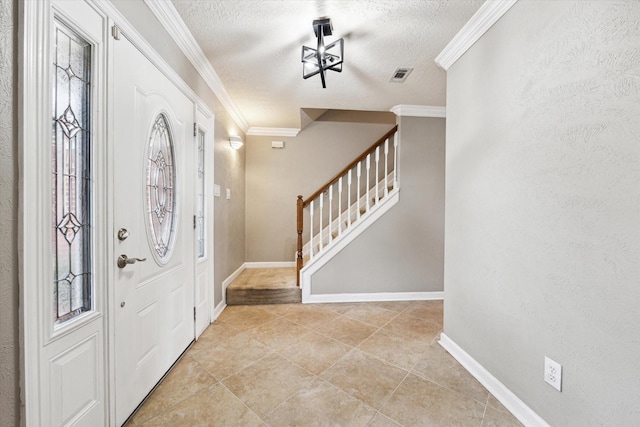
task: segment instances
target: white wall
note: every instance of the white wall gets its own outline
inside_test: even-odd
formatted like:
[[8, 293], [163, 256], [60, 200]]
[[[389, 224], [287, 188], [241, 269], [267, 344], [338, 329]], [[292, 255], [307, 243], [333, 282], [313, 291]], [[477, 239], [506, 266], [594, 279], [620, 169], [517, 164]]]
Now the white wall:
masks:
[[311, 280], [312, 294], [370, 293], [379, 292], [430, 292], [443, 291], [444, 226], [444, 191], [445, 119], [435, 118], [400, 117], [398, 121], [401, 145], [399, 159], [400, 201], [389, 211], [314, 275]]
[[[552, 426], [640, 426], [640, 25], [640, 1], [520, 1], [448, 70], [447, 120], [444, 332]], [[563, 365], [563, 392], [558, 392], [543, 382], [543, 357], [547, 355]]]

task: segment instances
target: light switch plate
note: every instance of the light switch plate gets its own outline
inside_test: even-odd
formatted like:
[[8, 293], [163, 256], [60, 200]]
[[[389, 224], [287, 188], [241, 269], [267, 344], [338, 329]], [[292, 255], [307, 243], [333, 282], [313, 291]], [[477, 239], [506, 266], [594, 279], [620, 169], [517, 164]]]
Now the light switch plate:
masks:
[[220, 185], [214, 184], [214, 196], [216, 197], [220, 197], [221, 195], [221, 189]]
[[226, 199], [229, 200], [231, 199], [231, 191], [228, 187], [226, 190]]

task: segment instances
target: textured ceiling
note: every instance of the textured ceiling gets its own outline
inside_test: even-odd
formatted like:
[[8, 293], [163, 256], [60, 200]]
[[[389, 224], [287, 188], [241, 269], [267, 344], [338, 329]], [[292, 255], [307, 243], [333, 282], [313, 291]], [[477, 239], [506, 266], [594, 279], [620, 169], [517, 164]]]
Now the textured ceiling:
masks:
[[[300, 128], [300, 108], [389, 111], [391, 107], [399, 104], [445, 106], [445, 72], [436, 66], [434, 59], [477, 10], [484, 0], [190, 0], [171, 0], [174, 6], [209, 60], [244, 117], [252, 127]], [[302, 76], [301, 45], [315, 47], [312, 20], [322, 16], [331, 17], [334, 35], [326, 38], [327, 44], [341, 37], [345, 39], [343, 73], [327, 72], [327, 89], [322, 88], [319, 76], [304, 80]], [[415, 69], [402, 84], [388, 82], [397, 67], [410, 67]]]

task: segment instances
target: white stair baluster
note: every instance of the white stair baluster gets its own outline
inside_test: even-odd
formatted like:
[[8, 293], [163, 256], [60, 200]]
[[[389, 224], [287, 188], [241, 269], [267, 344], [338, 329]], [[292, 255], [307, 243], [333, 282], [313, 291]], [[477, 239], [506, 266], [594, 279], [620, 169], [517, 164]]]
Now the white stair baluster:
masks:
[[389, 139], [385, 139], [384, 150], [384, 154], [385, 158], [384, 163], [384, 193], [385, 197], [388, 196], [388, 153]]
[[366, 209], [365, 212], [369, 212], [370, 186], [370, 155], [369, 153], [366, 157], [366, 196], [365, 205]]
[[333, 226], [332, 213], [333, 203], [332, 205], [333, 197], [333, 185], [330, 185], [328, 191], [329, 191], [328, 196], [329, 200], [328, 219], [328, 240], [330, 244], [333, 240]]
[[323, 213], [324, 197], [324, 193], [321, 193], [319, 197], [319, 248], [321, 251], [324, 246], [323, 239]]
[[348, 229], [351, 225], [352, 221], [351, 216], [351, 197], [352, 175], [352, 170], [351, 168], [348, 172], [347, 178], [348, 186], [348, 194], [347, 221], [347, 227]]
[[309, 207], [310, 217], [309, 226], [310, 230], [309, 249], [309, 253], [310, 259], [313, 259], [314, 254], [313, 247], [313, 238], [314, 210], [314, 203], [313, 199], [310, 203], [310, 209]]
[[342, 228], [341, 223], [342, 225], [342, 192], [343, 186], [342, 181], [342, 177], [340, 177], [338, 183], [338, 211], [337, 216], [338, 236], [342, 235], [341, 234]]
[[356, 200], [357, 206], [356, 211], [357, 219], [360, 219], [361, 215], [360, 208], [360, 195], [361, 167], [361, 162], [359, 162], [357, 166], [357, 202]]
[[380, 197], [379, 186], [380, 179], [379, 174], [379, 166], [380, 150], [380, 146], [377, 146], [375, 152], [375, 200], [376, 206], [379, 202]]
[[393, 185], [394, 189], [398, 188], [398, 136], [398, 132], [395, 132], [394, 137], [394, 160], [393, 181]]

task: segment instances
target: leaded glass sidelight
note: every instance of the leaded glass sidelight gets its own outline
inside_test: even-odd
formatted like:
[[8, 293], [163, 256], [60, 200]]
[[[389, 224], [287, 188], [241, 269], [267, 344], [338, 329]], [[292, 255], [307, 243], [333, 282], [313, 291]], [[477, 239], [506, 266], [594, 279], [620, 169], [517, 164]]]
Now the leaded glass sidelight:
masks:
[[54, 297], [53, 301], [54, 323], [59, 324], [93, 308], [92, 284], [91, 175], [91, 135], [90, 131], [91, 115], [90, 93], [91, 67], [91, 44], [57, 21], [55, 27], [55, 44], [53, 70], [52, 143], [52, 171], [53, 273]]
[[198, 153], [197, 186], [197, 216], [196, 220], [197, 236], [197, 254], [198, 258], [203, 258], [205, 255], [206, 236], [205, 231], [205, 150], [204, 144], [205, 134], [199, 131], [198, 136]]
[[159, 261], [166, 262], [170, 255], [170, 249], [173, 242], [175, 227], [175, 179], [173, 138], [165, 115], [161, 113], [156, 118], [150, 132], [146, 176], [147, 176], [146, 197], [148, 220], [152, 245]]

